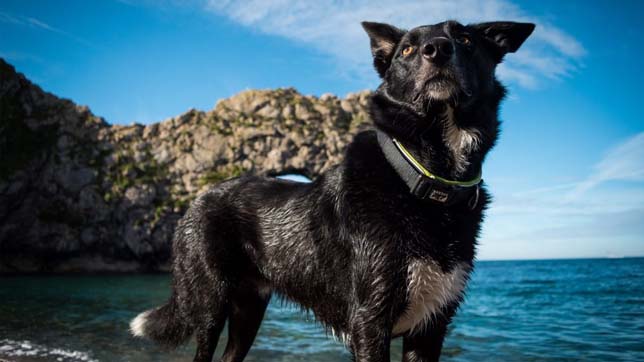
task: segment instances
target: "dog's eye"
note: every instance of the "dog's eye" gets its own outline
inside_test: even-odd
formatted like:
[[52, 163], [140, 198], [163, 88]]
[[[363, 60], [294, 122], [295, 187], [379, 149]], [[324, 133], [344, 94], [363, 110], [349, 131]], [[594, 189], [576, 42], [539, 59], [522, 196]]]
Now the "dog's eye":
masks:
[[409, 55], [414, 51], [414, 47], [412, 46], [408, 46], [402, 51], [402, 55], [404, 56], [408, 56]]
[[458, 42], [465, 45], [469, 45], [471, 44], [471, 40], [469, 36], [465, 35], [460, 35], [460, 36], [456, 38], [457, 42]]

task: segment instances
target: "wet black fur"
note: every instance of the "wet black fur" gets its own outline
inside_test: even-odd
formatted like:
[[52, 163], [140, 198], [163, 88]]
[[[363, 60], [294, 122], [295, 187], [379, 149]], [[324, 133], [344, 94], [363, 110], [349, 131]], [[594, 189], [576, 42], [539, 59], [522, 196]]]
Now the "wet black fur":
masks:
[[[252, 344], [271, 294], [275, 293], [311, 311], [325, 327], [348, 335], [347, 346], [357, 361], [388, 361], [392, 328], [407, 306], [407, 267], [411, 259], [434, 261], [446, 273], [459, 263], [472, 267], [477, 237], [489, 197], [484, 187], [474, 210], [464, 203], [448, 207], [416, 199], [383, 156], [373, 130], [357, 135], [347, 148], [343, 162], [308, 184], [261, 177], [242, 177], [220, 183], [194, 201], [176, 229], [173, 246], [173, 293], [167, 304], [150, 312], [142, 328], [144, 335], [164, 345], [177, 346], [195, 333], [198, 347], [194, 361], [210, 361], [225, 322], [229, 322], [229, 337], [222, 361], [242, 361]], [[516, 51], [533, 29], [533, 24], [493, 23], [464, 26], [453, 21], [404, 31], [385, 24], [363, 23], [370, 37], [375, 66], [384, 81], [372, 98], [371, 114], [376, 127], [401, 141], [430, 171], [447, 178], [466, 180], [475, 177], [498, 135], [497, 111], [505, 90], [494, 77], [494, 69], [505, 53]], [[404, 361], [438, 361], [447, 327], [461, 299], [444, 306], [425, 329], [403, 335]], [[455, 122], [458, 129], [475, 130], [479, 136], [479, 146], [463, 155], [446, 144], [446, 122]], [[447, 38], [453, 47], [454, 55], [439, 62], [420, 54], [420, 47], [438, 37]], [[450, 89], [450, 96], [444, 99], [433, 99], [431, 91]], [[416, 53], [406, 57], [400, 54], [408, 46], [416, 47]], [[449, 107], [455, 111], [450, 121], [444, 113]]]

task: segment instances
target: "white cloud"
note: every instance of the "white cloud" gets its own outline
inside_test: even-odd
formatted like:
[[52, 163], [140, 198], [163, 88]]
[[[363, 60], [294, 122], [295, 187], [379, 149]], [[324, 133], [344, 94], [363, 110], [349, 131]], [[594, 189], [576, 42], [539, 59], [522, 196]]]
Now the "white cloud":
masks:
[[534, 36], [540, 39], [554, 47], [562, 54], [572, 57], [579, 57], [585, 55], [586, 51], [581, 44], [572, 37], [561, 30], [547, 23], [542, 23], [540, 26], [541, 31], [535, 32]]
[[10, 13], [0, 12], [0, 22], [4, 22], [9, 24], [21, 26], [25, 26], [57, 34], [72, 40], [76, 42], [84, 45], [88, 47], [95, 48], [95, 45], [88, 41], [71, 33], [50, 25], [42, 21], [32, 17], [26, 17], [9, 14]]
[[563, 257], [594, 257], [628, 255], [629, 256], [644, 255], [644, 243], [642, 239], [644, 227], [641, 221], [644, 216], [644, 188], [598, 188], [587, 196], [568, 200], [565, 195], [576, 185], [568, 185], [549, 187], [517, 194], [504, 193], [502, 188], [491, 187], [495, 197], [483, 226], [479, 256], [483, 259], [521, 259]]
[[497, 76], [505, 81], [510, 81], [515, 82], [524, 88], [528, 88], [532, 89], [536, 88], [538, 84], [537, 77], [529, 72], [516, 67], [509, 66], [506, 64], [500, 64], [497, 68], [496, 72]]
[[588, 191], [603, 183], [610, 181], [644, 181], [644, 132], [641, 132], [608, 151], [605, 155], [594, 167], [594, 171], [588, 178], [577, 185], [568, 196], [570, 198], [577, 198]]
[[382, 0], [369, 1], [363, 0], [344, 1], [322, 0], [314, 2], [304, 2], [293, 0], [264, 0], [236, 1], [208, 0], [205, 6], [207, 10], [267, 34], [281, 36], [308, 45], [333, 56], [346, 67], [352, 67], [355, 74], [365, 74], [364, 69], [371, 68], [367, 38], [359, 23], [364, 20], [387, 22], [403, 28], [411, 28], [419, 25], [440, 22], [450, 18], [466, 23], [497, 20], [531, 21], [538, 24], [537, 29], [519, 53], [508, 56], [507, 61], [499, 68], [498, 73], [503, 80], [514, 82], [524, 87], [531, 88], [537, 87], [544, 79], [556, 79], [569, 74], [577, 68], [579, 60], [586, 52], [583, 46], [569, 34], [551, 24], [530, 16], [513, 3], [503, 0], [495, 0], [483, 2], [476, 0], [441, 0], [437, 1], [417, 0], [393, 5], [389, 2]]
[[[644, 216], [644, 141], [644, 131], [611, 148], [595, 165], [593, 173], [583, 181], [556, 185], [545, 185], [537, 189], [512, 193], [501, 187], [492, 186], [495, 196], [484, 229], [483, 241], [480, 254], [482, 258], [529, 258], [625, 255], [644, 255], [644, 225], [641, 221]], [[632, 182], [631, 187], [614, 187], [613, 181]]]

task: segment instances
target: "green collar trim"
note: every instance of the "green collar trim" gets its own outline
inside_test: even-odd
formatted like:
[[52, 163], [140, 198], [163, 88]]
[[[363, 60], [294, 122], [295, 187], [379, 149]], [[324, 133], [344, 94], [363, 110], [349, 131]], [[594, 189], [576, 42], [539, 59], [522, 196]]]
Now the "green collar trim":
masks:
[[392, 138], [392, 141], [408, 161], [420, 172], [427, 177], [435, 180], [450, 186], [470, 187], [476, 185], [480, 183], [482, 178], [482, 172], [480, 171], [478, 175], [475, 179], [467, 181], [463, 181], [449, 180], [441, 177], [432, 173], [428, 170], [414, 158], [408, 150], [399, 142], [395, 139]]

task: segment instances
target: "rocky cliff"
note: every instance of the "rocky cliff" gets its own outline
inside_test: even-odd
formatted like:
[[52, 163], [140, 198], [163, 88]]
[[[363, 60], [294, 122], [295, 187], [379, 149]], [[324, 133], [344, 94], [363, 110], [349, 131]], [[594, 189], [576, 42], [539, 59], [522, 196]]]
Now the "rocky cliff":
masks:
[[174, 226], [196, 194], [221, 180], [247, 173], [269, 175], [294, 172], [314, 177], [338, 162], [344, 147], [355, 133], [369, 126], [366, 109], [369, 92], [351, 94], [342, 100], [330, 94], [319, 97], [303, 96], [293, 89], [251, 90], [218, 102], [214, 109], [207, 112], [191, 110], [181, 115], [155, 124], [122, 126], [111, 125], [88, 109], [43, 91], [0, 58], [0, 272], [143, 271], [167, 269]]

